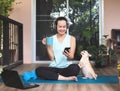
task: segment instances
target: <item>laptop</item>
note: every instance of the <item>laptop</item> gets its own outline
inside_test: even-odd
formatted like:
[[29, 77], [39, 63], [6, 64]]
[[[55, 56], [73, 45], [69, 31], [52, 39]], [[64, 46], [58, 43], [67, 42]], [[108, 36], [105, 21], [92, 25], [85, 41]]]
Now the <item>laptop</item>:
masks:
[[37, 84], [23, 83], [20, 77], [19, 76], [18, 72], [14, 70], [10, 70], [6, 69], [7, 70], [4, 70], [1, 74], [2, 79], [5, 85], [11, 87], [22, 89], [27, 89], [36, 87], [40, 86]]

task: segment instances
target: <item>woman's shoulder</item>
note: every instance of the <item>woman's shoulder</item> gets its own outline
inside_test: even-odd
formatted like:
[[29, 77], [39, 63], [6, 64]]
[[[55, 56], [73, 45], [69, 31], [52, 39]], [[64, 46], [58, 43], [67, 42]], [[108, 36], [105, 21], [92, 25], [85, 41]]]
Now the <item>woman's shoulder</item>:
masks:
[[71, 39], [72, 40], [76, 40], [76, 39], [73, 35], [69, 35]]
[[51, 37], [55, 38], [56, 36], [56, 34], [55, 34]]

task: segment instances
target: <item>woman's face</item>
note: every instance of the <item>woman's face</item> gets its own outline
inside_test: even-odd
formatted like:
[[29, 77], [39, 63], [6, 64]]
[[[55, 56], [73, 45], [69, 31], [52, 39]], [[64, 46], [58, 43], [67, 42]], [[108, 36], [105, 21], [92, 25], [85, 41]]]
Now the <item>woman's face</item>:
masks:
[[67, 25], [65, 20], [59, 20], [57, 23], [57, 30], [58, 34], [62, 35], [66, 33], [67, 29]]

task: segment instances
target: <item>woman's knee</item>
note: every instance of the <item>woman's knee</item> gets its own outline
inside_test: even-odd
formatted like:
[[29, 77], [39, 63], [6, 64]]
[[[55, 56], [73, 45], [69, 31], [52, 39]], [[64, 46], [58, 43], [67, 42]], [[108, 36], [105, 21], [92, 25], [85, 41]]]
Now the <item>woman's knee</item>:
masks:
[[78, 75], [80, 71], [80, 66], [79, 68], [78, 64], [71, 64], [70, 67], [70, 69], [74, 75]]

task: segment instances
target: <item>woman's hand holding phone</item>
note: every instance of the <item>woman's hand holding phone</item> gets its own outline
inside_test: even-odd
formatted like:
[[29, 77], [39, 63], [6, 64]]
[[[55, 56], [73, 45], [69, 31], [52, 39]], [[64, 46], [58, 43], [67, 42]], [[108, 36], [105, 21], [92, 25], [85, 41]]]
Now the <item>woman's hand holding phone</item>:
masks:
[[70, 47], [66, 47], [64, 50], [64, 52], [69, 52], [70, 51]]
[[69, 58], [70, 52], [70, 47], [66, 47], [64, 50], [63, 54], [67, 57]]

